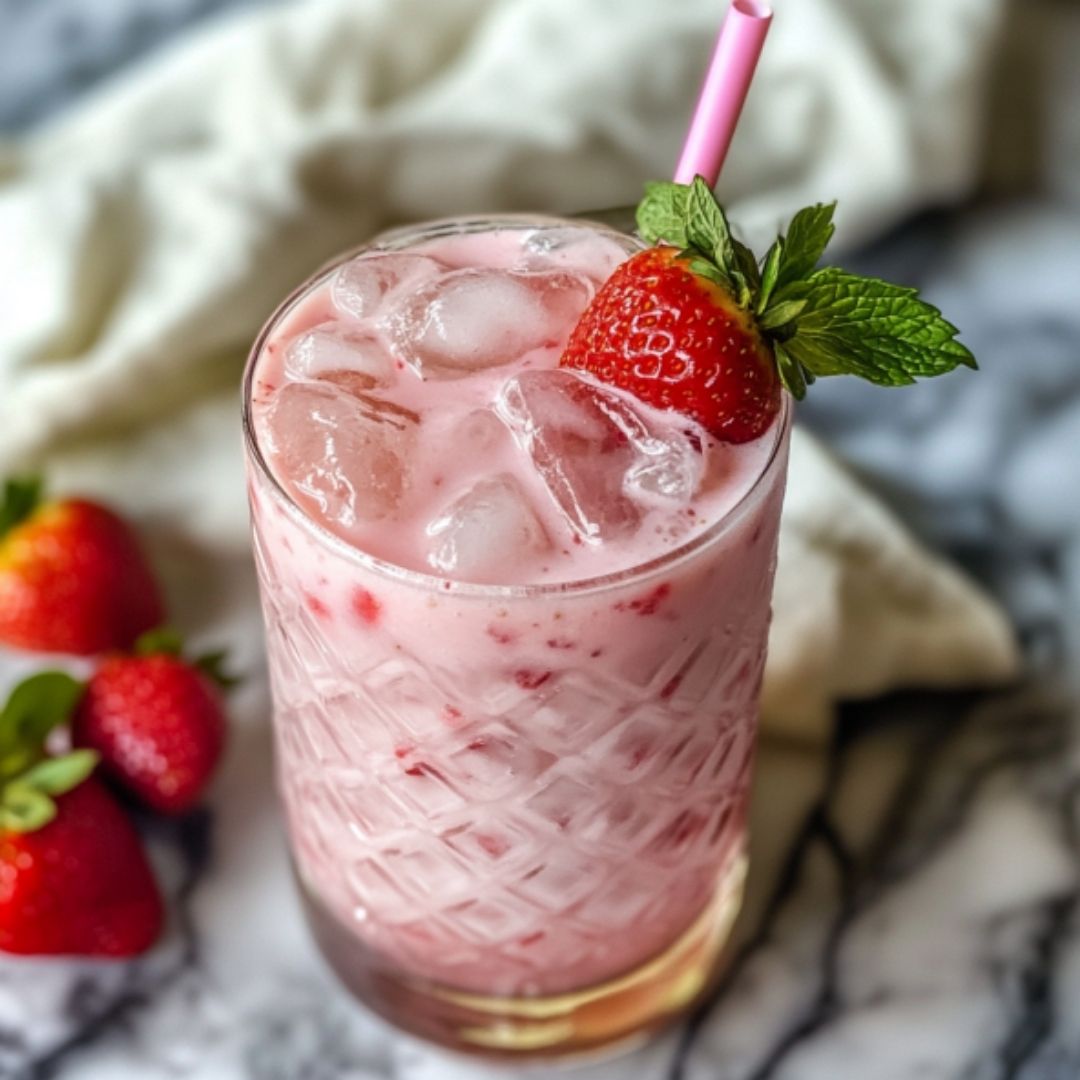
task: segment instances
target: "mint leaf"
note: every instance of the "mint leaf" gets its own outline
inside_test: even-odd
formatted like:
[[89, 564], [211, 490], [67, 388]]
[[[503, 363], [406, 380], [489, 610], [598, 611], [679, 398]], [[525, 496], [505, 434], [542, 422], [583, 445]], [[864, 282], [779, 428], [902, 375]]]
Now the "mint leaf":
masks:
[[778, 237], [766, 254], [756, 311], [759, 315], [767, 308], [774, 294], [805, 278], [814, 270], [835, 230], [832, 221], [836, 203], [816, 205], [802, 209], [794, 216], [786, 234]]
[[786, 326], [792, 322], [805, 310], [807, 303], [806, 299], [783, 300], [770, 306], [759, 318], [759, 324], [763, 330], [775, 331]]
[[682, 248], [689, 246], [687, 231], [687, 206], [690, 190], [688, 186], [668, 181], [648, 182], [645, 187], [646, 193], [636, 210], [636, 222], [638, 231], [642, 238], [651, 244], [666, 243]]
[[741, 274], [745, 277], [755, 295], [761, 286], [761, 279], [759, 267], [751, 249], [733, 237], [732, 238], [736, 265]]
[[680, 253], [679, 258], [687, 261], [689, 267], [695, 274], [723, 287], [734, 294], [737, 290], [737, 285], [732, 279], [711, 261], [698, 255], [693, 248]]
[[703, 178], [697, 176], [691, 185], [687, 205], [687, 233], [690, 245], [696, 248], [703, 254], [713, 259], [719, 268], [733, 278], [738, 269], [736, 262], [735, 250], [727, 220], [713, 193]]
[[748, 307], [753, 303], [759, 280], [759, 271], [752, 252], [733, 237], [723, 211], [705, 180], [699, 175], [690, 186], [669, 182], [653, 182], [646, 185], [646, 194], [636, 210], [638, 233], [648, 242], [669, 244], [681, 248], [680, 258], [690, 260], [693, 271], [723, 286], [734, 295], [741, 306]]
[[782, 239], [782, 255], [775, 285], [776, 290], [810, 275], [820, 260], [835, 231], [832, 221], [836, 206], [836, 202], [829, 204], [816, 204], [798, 211], [792, 220], [787, 233]]
[[804, 370], [799, 362], [787, 352], [783, 344], [777, 343], [773, 347], [781, 380], [784, 386], [796, 400], [801, 400], [805, 397], [807, 386], [807, 381]]
[[783, 241], [779, 237], [770, 247], [766, 255], [762, 269], [756, 313], [761, 314], [767, 306], [777, 282], [783, 249]]
[[62, 756], [46, 758], [19, 776], [16, 782], [19, 787], [27, 787], [44, 794], [54, 796], [63, 794], [76, 787], [89, 777], [98, 763], [99, 755], [94, 751], [82, 749], [73, 751]]
[[28, 517], [40, 502], [43, 486], [40, 476], [11, 477], [4, 483], [3, 494], [0, 498], [0, 538]]
[[920, 299], [914, 289], [856, 275], [830, 266], [817, 271], [804, 280], [791, 284], [785, 291], [785, 301], [804, 300], [806, 305], [797, 320], [794, 335], [784, 343], [786, 350], [814, 375], [855, 374], [881, 385], [906, 385], [916, 378], [943, 374], [960, 365], [978, 367], [970, 351], [954, 339], [958, 329], [944, 319], [938, 309]]
[[840, 339], [817, 336], [801, 335], [797, 331], [794, 336], [783, 342], [784, 347], [791, 356], [797, 359], [804, 370], [818, 377], [849, 374], [857, 375], [879, 385], [900, 386], [913, 384], [916, 380], [901, 369], [893, 369], [888, 363], [878, 364], [871, 362], [848, 342]]
[[46, 737], [55, 726], [68, 721], [83, 691], [83, 685], [66, 673], [45, 671], [27, 678], [14, 688], [0, 714], [0, 760], [5, 774], [20, 770], [41, 754]]

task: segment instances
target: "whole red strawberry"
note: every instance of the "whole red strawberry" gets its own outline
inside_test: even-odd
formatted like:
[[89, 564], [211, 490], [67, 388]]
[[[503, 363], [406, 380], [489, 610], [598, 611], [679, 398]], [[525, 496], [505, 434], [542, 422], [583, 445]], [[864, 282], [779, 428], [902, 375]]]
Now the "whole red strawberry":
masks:
[[559, 365], [583, 370], [657, 408], [673, 410], [695, 420], [718, 438], [736, 444], [759, 437], [770, 425], [781, 405], [781, 385], [772, 348], [748, 313], [723, 286], [694, 272], [674, 247], [660, 246], [639, 252], [620, 266], [601, 288], [570, 337]]
[[80, 684], [60, 673], [42, 673], [17, 686], [0, 717], [0, 950], [25, 955], [131, 956], [146, 950], [158, 938], [164, 917], [161, 896], [135, 830], [114, 798], [90, 774], [96, 763], [96, 754], [80, 750], [62, 757], [45, 757], [43, 746], [48, 730], [67, 716], [81, 690]]
[[183, 813], [197, 802], [216, 767], [224, 745], [226, 724], [219, 682], [224, 682], [217, 669], [220, 655], [190, 664], [179, 655], [180, 641], [170, 632], [152, 632], [139, 640], [134, 654], [106, 656], [89, 681], [73, 717], [72, 736], [74, 744], [99, 752], [105, 772], [152, 808], [167, 813]]
[[157, 584], [130, 528], [111, 510], [87, 500], [69, 499], [42, 504], [37, 481], [8, 481], [0, 509], [0, 641], [24, 649], [85, 655], [130, 646], [138, 635], [162, 621], [162, 606]]
[[760, 262], [731, 233], [724, 211], [700, 176], [690, 185], [664, 182], [650, 184], [637, 211], [638, 232], [655, 246], [630, 257], [601, 287], [570, 336], [559, 366], [585, 371], [598, 380], [623, 389], [649, 405], [688, 416], [721, 441], [740, 444], [763, 435], [780, 411], [783, 387], [799, 399], [816, 377], [852, 373], [882, 385], [901, 385], [963, 365], [976, 367], [970, 352], [955, 339], [956, 329], [911, 289], [817, 265], [833, 232], [833, 205], [817, 205], [800, 210]]

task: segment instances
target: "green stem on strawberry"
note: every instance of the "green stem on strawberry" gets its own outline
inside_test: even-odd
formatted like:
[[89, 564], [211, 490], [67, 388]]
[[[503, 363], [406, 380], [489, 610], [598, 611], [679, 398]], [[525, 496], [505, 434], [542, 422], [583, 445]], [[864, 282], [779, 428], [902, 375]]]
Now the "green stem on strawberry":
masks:
[[41, 828], [55, 818], [57, 813], [55, 798], [76, 788], [92, 774], [101, 758], [94, 750], [73, 750], [62, 756], [45, 759], [15, 778], [6, 782], [0, 790], [0, 828], [15, 832], [31, 832]]
[[159, 654], [180, 657], [183, 651], [183, 637], [174, 627], [163, 625], [145, 632], [138, 637], [133, 645], [132, 652], [135, 656], [145, 657]]
[[92, 773], [98, 761], [98, 756], [94, 751], [76, 750], [61, 756], [46, 756], [46, 740], [53, 729], [69, 720], [83, 690], [83, 684], [62, 672], [43, 672], [26, 679], [15, 687], [0, 713], [0, 829], [15, 832], [34, 832], [53, 819], [57, 812], [54, 798], [75, 788]]
[[[132, 651], [135, 656], [142, 657], [165, 655], [183, 659], [183, 636], [174, 628], [164, 624], [141, 635], [136, 641]], [[230, 671], [227, 666], [228, 650], [220, 649], [200, 654], [188, 662], [221, 689], [228, 690], [242, 683], [243, 679]]]
[[706, 182], [699, 176], [690, 186], [667, 182], [650, 183], [636, 214], [639, 232], [646, 241], [678, 246], [680, 258], [693, 273], [722, 287], [753, 320], [773, 351], [779, 376], [791, 395], [800, 400], [816, 377], [851, 373], [881, 386], [913, 384], [916, 378], [943, 374], [959, 366], [978, 367], [969, 349], [954, 339], [958, 329], [943, 318], [939, 310], [918, 297], [916, 290], [818, 264], [834, 231], [832, 220], [836, 204], [819, 204], [798, 211], [785, 234], [778, 237], [760, 262], [732, 235], [726, 216]]
[[43, 482], [39, 476], [12, 477], [5, 481], [0, 499], [0, 537], [6, 535], [9, 531], [29, 518], [40, 503], [43, 491]]
[[228, 651], [223, 649], [201, 654], [194, 659], [192, 664], [220, 688], [227, 691], [243, 683], [243, 677], [232, 673], [227, 666], [228, 656]]
[[82, 684], [64, 672], [46, 671], [30, 676], [14, 688], [0, 713], [0, 782], [4, 782], [29, 767], [43, 756], [46, 739], [52, 730], [69, 719], [83, 690]]

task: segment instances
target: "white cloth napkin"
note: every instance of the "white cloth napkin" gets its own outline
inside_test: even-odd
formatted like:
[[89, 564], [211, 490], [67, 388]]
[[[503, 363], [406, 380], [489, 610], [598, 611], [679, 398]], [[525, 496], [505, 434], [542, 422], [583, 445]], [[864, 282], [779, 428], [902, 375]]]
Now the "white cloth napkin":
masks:
[[[134, 72], [57, 122], [0, 152], [0, 471], [45, 463], [57, 487], [100, 494], [127, 509], [175, 552], [177, 538], [190, 545], [182, 592], [190, 597], [192, 576], [242, 566], [247, 543], [236, 390], [241, 360], [259, 325], [280, 298], [323, 259], [395, 221], [484, 209], [572, 210], [632, 203], [645, 179], [669, 172], [723, 6], [711, 0], [311, 0], [228, 19]], [[959, 196], [972, 181], [979, 138], [982, 81], [1003, 8], [999, 0], [800, 0], [781, 7], [720, 189], [737, 222], [756, 240], [808, 200], [840, 198], [840, 240], [861, 238], [921, 204]], [[836, 699], [912, 684], [975, 684], [1007, 679], [1017, 664], [1012, 635], [995, 605], [929, 553], [807, 437], [797, 433], [783, 534], [772, 652], [765, 697], [768, 724], [784, 734], [820, 738]], [[238, 587], [235, 601], [212, 608], [225, 621], [238, 619], [251, 594]]]

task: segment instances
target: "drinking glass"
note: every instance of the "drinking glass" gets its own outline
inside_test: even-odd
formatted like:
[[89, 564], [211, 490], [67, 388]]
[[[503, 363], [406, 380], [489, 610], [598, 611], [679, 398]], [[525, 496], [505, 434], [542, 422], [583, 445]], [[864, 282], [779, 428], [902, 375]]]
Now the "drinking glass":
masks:
[[[279, 485], [260, 447], [250, 408], [261, 353], [274, 329], [341, 264], [343, 257], [305, 283], [275, 312], [253, 348], [244, 380], [244, 409], [251, 512], [273, 694], [277, 773], [302, 900], [316, 939], [330, 965], [361, 1000], [405, 1030], [451, 1047], [508, 1056], [561, 1056], [613, 1045], [656, 1028], [693, 1002], [716, 970], [741, 899], [746, 867], [746, 819], [789, 437], [789, 405], [786, 398], [761, 472], [738, 504], [687, 543], [659, 558], [602, 577], [556, 584], [479, 585], [446, 580], [381, 561], [325, 529]], [[570, 223], [544, 218], [462, 219], [398, 231], [374, 242], [374, 250], [407, 250], [432, 238], [491, 229], [555, 228]], [[622, 236], [628, 253], [640, 245]]]

